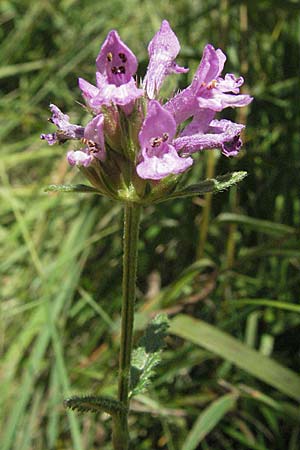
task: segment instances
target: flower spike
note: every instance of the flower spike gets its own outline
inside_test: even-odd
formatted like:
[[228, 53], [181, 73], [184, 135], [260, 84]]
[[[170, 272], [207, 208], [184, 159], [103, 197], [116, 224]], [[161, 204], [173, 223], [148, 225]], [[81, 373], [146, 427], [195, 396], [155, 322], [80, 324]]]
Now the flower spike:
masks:
[[172, 73], [186, 73], [188, 69], [178, 66], [175, 61], [180, 50], [180, 44], [168, 21], [163, 19], [159, 30], [155, 34], [148, 46], [149, 62], [146, 74], [142, 84], [138, 84], [135, 77], [138, 65], [135, 55], [121, 39], [117, 31], [110, 31], [103, 43], [96, 59], [95, 85], [79, 77], [78, 84], [89, 110], [93, 116], [85, 127], [71, 124], [67, 115], [62, 113], [55, 105], [51, 105], [51, 122], [58, 128], [55, 133], [40, 135], [51, 145], [69, 140], [80, 140], [80, 146], [70, 149], [67, 154], [67, 159], [70, 165], [79, 167], [82, 173], [100, 193], [114, 199], [138, 203], [159, 201], [176, 187], [177, 179], [192, 166], [194, 153], [208, 149], [218, 148], [224, 156], [236, 156], [242, 147], [241, 135], [244, 125], [217, 118], [217, 113], [228, 107], [240, 107], [248, 105], [252, 100], [251, 96], [239, 93], [244, 82], [243, 78], [230, 73], [221, 75], [227, 58], [221, 49], [215, 49], [210, 43], [205, 46], [202, 58], [190, 85], [165, 102], [156, 98], [166, 77]]

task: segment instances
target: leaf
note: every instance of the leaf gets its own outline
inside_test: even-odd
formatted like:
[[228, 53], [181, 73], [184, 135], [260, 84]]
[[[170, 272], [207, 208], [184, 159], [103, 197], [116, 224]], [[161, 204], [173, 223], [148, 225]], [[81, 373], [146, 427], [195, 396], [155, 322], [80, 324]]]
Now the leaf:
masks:
[[231, 304], [235, 307], [240, 307], [246, 305], [254, 306], [254, 305], [266, 307], [271, 307], [281, 309], [298, 313], [300, 313], [300, 305], [298, 304], [293, 303], [289, 302], [285, 302], [274, 300], [259, 299], [245, 298], [246, 299], [233, 300], [228, 302]]
[[236, 404], [237, 394], [230, 393], [225, 395], [211, 403], [198, 417], [194, 424], [185, 441], [183, 445], [182, 450], [192, 450], [196, 449], [198, 445], [205, 437], [222, 419]]
[[294, 399], [300, 402], [300, 376], [292, 371], [273, 360], [250, 348], [246, 345], [233, 337], [202, 321], [185, 315], [179, 315], [170, 322], [170, 332], [173, 334], [190, 341], [206, 349], [235, 364], [235, 365]]
[[110, 397], [98, 396], [91, 396], [87, 395], [85, 396], [75, 396], [65, 399], [64, 406], [73, 410], [77, 410], [79, 412], [95, 412], [93, 413], [101, 412], [105, 412], [113, 416], [120, 412], [125, 412], [126, 410], [125, 406], [119, 401], [115, 399]]
[[151, 377], [154, 375], [154, 369], [159, 363], [161, 359], [161, 351], [164, 345], [164, 339], [169, 323], [167, 316], [164, 314], [159, 314], [150, 322], [145, 331], [144, 335], [140, 340], [138, 348], [133, 351], [131, 365], [131, 388], [130, 397], [141, 393], [146, 390], [150, 382]]
[[264, 220], [259, 219], [238, 214], [230, 213], [222, 213], [215, 219], [219, 222], [224, 223], [233, 223], [243, 225], [248, 228], [255, 230], [262, 233], [273, 235], [277, 235], [279, 236], [289, 234], [295, 234], [296, 230], [292, 227], [282, 224], [270, 221]]
[[208, 179], [203, 181], [199, 183], [188, 186], [181, 190], [176, 191], [165, 198], [156, 202], [164, 201], [176, 198], [193, 197], [191, 196], [201, 195], [212, 192], [213, 193], [219, 192], [228, 188], [236, 184], [241, 181], [247, 176], [247, 172], [243, 171], [238, 171], [219, 176], [214, 179]]
[[50, 185], [45, 188], [45, 192], [57, 192], [74, 193], [72, 192], [81, 193], [92, 193], [96, 194], [101, 195], [101, 192], [90, 186], [79, 184], [77, 185]]

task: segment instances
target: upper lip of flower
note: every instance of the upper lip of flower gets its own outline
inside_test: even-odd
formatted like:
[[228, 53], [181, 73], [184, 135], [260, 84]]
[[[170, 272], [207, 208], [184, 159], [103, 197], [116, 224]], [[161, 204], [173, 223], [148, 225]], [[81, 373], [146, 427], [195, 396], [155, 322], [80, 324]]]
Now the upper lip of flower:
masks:
[[160, 30], [158, 31], [150, 42], [148, 47], [149, 63], [145, 77], [143, 82], [143, 86], [146, 91], [149, 98], [153, 99], [158, 92], [166, 76], [172, 73], [185, 73], [190, 69], [178, 66], [174, 61], [180, 50], [180, 44], [175, 34], [172, 30], [167, 20], [163, 20]]

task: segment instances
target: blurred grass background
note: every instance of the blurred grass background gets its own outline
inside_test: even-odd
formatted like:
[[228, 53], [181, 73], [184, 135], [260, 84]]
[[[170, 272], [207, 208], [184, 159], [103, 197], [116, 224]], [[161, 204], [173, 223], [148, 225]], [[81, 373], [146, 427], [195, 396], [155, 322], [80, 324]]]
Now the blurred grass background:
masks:
[[[1, 450], [74, 450], [110, 449], [110, 421], [106, 416], [78, 415], [65, 411], [62, 404], [64, 396], [83, 393], [115, 394], [116, 382], [121, 286], [121, 244], [122, 214], [120, 206], [94, 196], [44, 194], [43, 186], [54, 183], [74, 183], [83, 181], [77, 171], [68, 167], [65, 158], [67, 147], [49, 147], [39, 140], [39, 133], [54, 129], [47, 124], [48, 104], [53, 101], [77, 123], [87, 120], [78, 103], [82, 101], [77, 85], [78, 75], [94, 82], [94, 60], [108, 31], [115, 27], [140, 60], [139, 76], [144, 75], [147, 64], [147, 45], [163, 18], [169, 19], [183, 46], [178, 63], [191, 67], [189, 74], [171, 78], [163, 88], [166, 95], [189, 83], [207, 42], [223, 49], [228, 57], [225, 71], [243, 75], [246, 80], [245, 92], [249, 92], [256, 98], [248, 110], [226, 111], [222, 115], [247, 124], [244, 149], [238, 158], [229, 160], [212, 152], [202, 153], [189, 176], [191, 183], [213, 173], [220, 174], [235, 170], [247, 170], [249, 174], [237, 189], [210, 197], [176, 201], [145, 209], [141, 231], [136, 328], [143, 329], [147, 318], [160, 309], [176, 314], [162, 363], [150, 392], [135, 399], [130, 422], [133, 449], [202, 450], [300, 450], [300, 306], [299, 302], [300, 264], [299, 236], [300, 210], [299, 182], [300, 154], [299, 78], [300, 18], [299, 1], [257, 0], [241, 2], [228, 0], [199, 2], [190, 0], [159, 1], [25, 0], [2, 0], [0, 4], [0, 76], [1, 202], [0, 206], [1, 278]], [[192, 316], [198, 320], [192, 328], [185, 315]]]

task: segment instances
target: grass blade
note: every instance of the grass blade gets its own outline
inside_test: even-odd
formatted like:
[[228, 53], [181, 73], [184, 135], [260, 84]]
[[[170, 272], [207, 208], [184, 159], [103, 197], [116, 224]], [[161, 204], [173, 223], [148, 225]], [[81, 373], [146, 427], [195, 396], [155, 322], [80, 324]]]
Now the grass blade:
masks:
[[223, 358], [233, 363], [250, 374], [282, 392], [297, 401], [300, 401], [300, 376], [289, 369], [281, 365], [272, 359], [263, 355], [247, 346], [243, 343], [213, 326], [185, 315], [179, 315], [170, 322], [170, 332], [209, 350]]
[[267, 234], [280, 236], [288, 234], [295, 234], [296, 230], [292, 227], [282, 224], [274, 222], [255, 218], [233, 213], [222, 213], [217, 217], [216, 221], [223, 223], [232, 223], [244, 226], [255, 231]]
[[236, 307], [240, 307], [246, 305], [254, 306], [254, 305], [266, 307], [270, 307], [284, 310], [293, 312], [300, 313], [300, 305], [289, 302], [285, 302], [274, 300], [259, 299], [245, 298], [246, 299], [242, 299], [229, 301], [232, 305]]
[[199, 444], [205, 437], [222, 419], [230, 410], [234, 408], [237, 398], [236, 394], [231, 393], [225, 395], [211, 403], [199, 416], [194, 424], [185, 441], [183, 445], [182, 450], [195, 450]]

